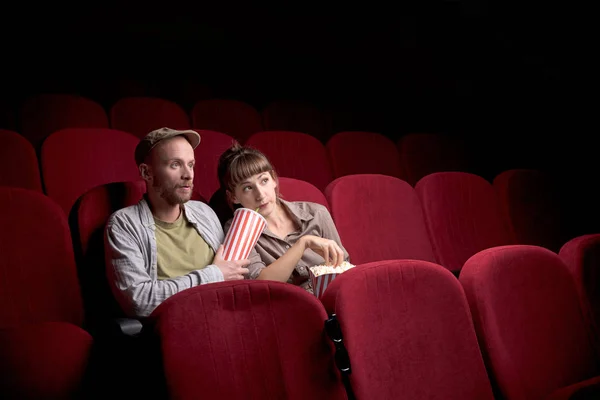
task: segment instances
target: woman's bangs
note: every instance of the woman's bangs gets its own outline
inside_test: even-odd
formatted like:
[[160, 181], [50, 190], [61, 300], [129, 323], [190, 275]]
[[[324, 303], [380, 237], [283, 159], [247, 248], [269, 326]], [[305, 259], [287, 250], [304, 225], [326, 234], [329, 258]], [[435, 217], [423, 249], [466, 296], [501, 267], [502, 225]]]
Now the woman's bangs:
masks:
[[237, 185], [251, 177], [258, 174], [271, 171], [272, 167], [268, 161], [263, 157], [256, 155], [247, 154], [239, 158], [232, 163], [230, 170], [231, 175], [230, 180], [233, 188], [237, 187]]

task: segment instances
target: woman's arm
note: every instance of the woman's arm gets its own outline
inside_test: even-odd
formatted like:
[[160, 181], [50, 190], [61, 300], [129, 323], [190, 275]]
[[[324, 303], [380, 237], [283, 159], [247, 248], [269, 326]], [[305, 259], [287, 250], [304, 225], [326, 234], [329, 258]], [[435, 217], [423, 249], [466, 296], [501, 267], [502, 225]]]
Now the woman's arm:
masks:
[[305, 235], [298, 240], [290, 249], [275, 261], [268, 266], [262, 269], [257, 279], [274, 280], [276, 281], [287, 282], [294, 269], [302, 257], [304, 252], [308, 247], [324, 258], [326, 264], [340, 265], [344, 260], [344, 252], [336, 242], [332, 240], [311, 235]]
[[343, 252], [343, 256], [344, 260], [349, 262], [350, 260], [349, 254], [343, 246], [338, 232], [334, 222], [328, 210], [324, 207], [320, 210], [321, 216], [321, 225], [322, 237], [335, 241], [339, 246]]

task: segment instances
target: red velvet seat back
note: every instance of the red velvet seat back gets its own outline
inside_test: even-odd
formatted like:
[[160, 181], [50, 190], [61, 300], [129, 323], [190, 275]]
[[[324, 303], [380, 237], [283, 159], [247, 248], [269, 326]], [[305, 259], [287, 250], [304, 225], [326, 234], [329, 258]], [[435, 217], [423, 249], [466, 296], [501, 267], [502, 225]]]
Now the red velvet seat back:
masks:
[[46, 193], [58, 203], [68, 216], [75, 201], [87, 191], [99, 185], [112, 182], [127, 181], [139, 179], [139, 172], [134, 160], [134, 152], [139, 139], [126, 132], [109, 129], [66, 129], [54, 133], [44, 141], [41, 154], [42, 175], [45, 185]]
[[487, 248], [515, 243], [514, 237], [509, 229], [508, 224], [500, 208], [496, 194], [491, 184], [481, 177], [473, 174], [460, 172], [439, 172], [424, 177], [415, 185], [415, 190], [419, 197], [424, 210], [425, 220], [438, 263], [456, 273], [460, 271], [465, 261], [474, 254]]
[[56, 131], [68, 128], [109, 128], [109, 122], [107, 113], [99, 103], [84, 97], [68, 94], [39, 94], [30, 97], [21, 105], [19, 117], [21, 133], [33, 144], [35, 148], [39, 149], [44, 139]]
[[350, 255], [350, 260], [354, 265], [368, 262], [403, 258], [436, 261], [427, 231], [420, 202], [413, 188], [406, 182], [394, 177], [382, 175], [365, 174], [347, 176], [336, 179], [327, 187], [325, 194], [330, 205], [332, 215], [344, 246]]
[[263, 127], [260, 114], [255, 108], [248, 104], [237, 100], [223, 99], [209, 99], [197, 102], [191, 111], [192, 125], [195, 129], [218, 131], [236, 138], [240, 143], [244, 143], [245, 140], [253, 134], [264, 130]]
[[156, 309], [151, 317], [157, 319], [156, 329], [161, 341], [164, 370], [171, 398], [184, 399], [299, 399], [346, 399], [345, 392], [334, 366], [332, 348], [324, 332], [324, 322], [327, 316], [322, 304], [311, 294], [293, 285], [269, 281], [235, 281], [198, 286], [179, 293], [169, 298]]
[[568, 239], [568, 232], [565, 231], [567, 211], [562, 205], [560, 198], [560, 188], [551, 176], [541, 171], [522, 169], [514, 169], [502, 172], [495, 177], [493, 184], [499, 199], [499, 203], [513, 232], [518, 243], [541, 246], [557, 252]]
[[495, 381], [504, 399], [543, 399], [559, 389], [593, 377], [600, 371], [597, 360], [586, 330], [574, 282], [566, 267], [557, 254], [537, 246], [514, 245], [492, 248], [482, 251], [470, 258], [463, 267], [459, 279], [463, 286], [473, 315], [474, 323], [489, 372]]
[[347, 131], [343, 132], [338, 132], [329, 139], [326, 145], [335, 177], [339, 177], [354, 174], [380, 174], [403, 178], [400, 165], [400, 160], [398, 150], [393, 141], [381, 134], [373, 132], [357, 131]]
[[24, 137], [17, 133], [9, 130], [0, 129], [0, 186], [22, 187], [23, 188], [41, 192], [42, 189], [38, 159], [34, 148], [30, 142]]
[[188, 115], [180, 105], [172, 101], [160, 98], [150, 97], [125, 97], [116, 102], [110, 109], [110, 120], [111, 128], [128, 132], [140, 138], [152, 131], [164, 127], [168, 127], [174, 129], [190, 129], [190, 123]]
[[252, 135], [245, 144], [260, 150], [268, 157], [279, 176], [294, 178], [306, 181], [311, 183], [322, 191], [332, 179], [332, 173], [325, 146], [317, 139], [305, 133], [286, 131], [264, 131]]
[[352, 369], [350, 380], [357, 399], [402, 399], [493, 400], [492, 392], [478, 345], [469, 307], [460, 283], [449, 271], [438, 265], [426, 261], [410, 260], [393, 260], [360, 265], [338, 276], [329, 286], [321, 299], [330, 315], [335, 313], [339, 322]]
[[4, 228], [0, 234], [0, 328], [14, 327], [28, 323], [54, 321], [67, 322], [81, 326], [83, 318], [83, 312], [80, 289], [73, 253], [71, 237], [67, 219], [64, 213], [54, 201], [41, 193], [19, 188], [0, 187], [0, 218]]
[[297, 179], [285, 177], [279, 177], [279, 191], [282, 198], [288, 201], [306, 201], [321, 204], [329, 209], [329, 205], [322, 191], [310, 183], [308, 182]]
[[593, 342], [600, 356], [600, 234], [590, 234], [581, 236], [573, 239], [564, 244], [560, 250], [559, 255], [568, 268], [575, 283], [583, 313]]

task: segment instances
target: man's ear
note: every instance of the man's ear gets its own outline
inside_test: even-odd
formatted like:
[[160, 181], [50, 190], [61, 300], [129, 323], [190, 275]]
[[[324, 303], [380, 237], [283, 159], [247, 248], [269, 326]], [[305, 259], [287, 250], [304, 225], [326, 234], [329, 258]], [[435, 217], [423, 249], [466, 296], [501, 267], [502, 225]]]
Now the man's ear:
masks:
[[147, 164], [143, 163], [139, 165], [139, 169], [140, 175], [145, 181], [150, 181], [152, 180], [152, 176], [150, 172], [150, 168]]

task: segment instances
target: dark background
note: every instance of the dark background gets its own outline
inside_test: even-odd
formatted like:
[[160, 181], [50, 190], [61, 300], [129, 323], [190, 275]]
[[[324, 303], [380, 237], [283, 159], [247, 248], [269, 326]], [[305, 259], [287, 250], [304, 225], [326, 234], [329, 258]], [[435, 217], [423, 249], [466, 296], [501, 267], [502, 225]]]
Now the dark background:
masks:
[[69, 92], [87, 96], [108, 107], [121, 96], [134, 95], [158, 96], [174, 100], [189, 110], [195, 101], [208, 97], [227, 97], [246, 101], [260, 109], [271, 100], [288, 98], [309, 101], [318, 106], [355, 113], [354, 128], [379, 131], [395, 139], [407, 132], [443, 132], [465, 136], [478, 147], [482, 158], [495, 161], [486, 173], [490, 176], [505, 168], [542, 166], [562, 174], [585, 173], [594, 178], [596, 168], [594, 139], [597, 124], [592, 118], [593, 84], [597, 72], [591, 63], [596, 51], [591, 6], [587, 9], [567, 3], [513, 1], [465, 0], [457, 1], [359, 2], [306, 2], [252, 3], [233, 2], [95, 3], [50, 4], [18, 3], [3, 6], [0, 31], [3, 57], [0, 84], [0, 99], [4, 105], [17, 107], [29, 94], [43, 92]]

